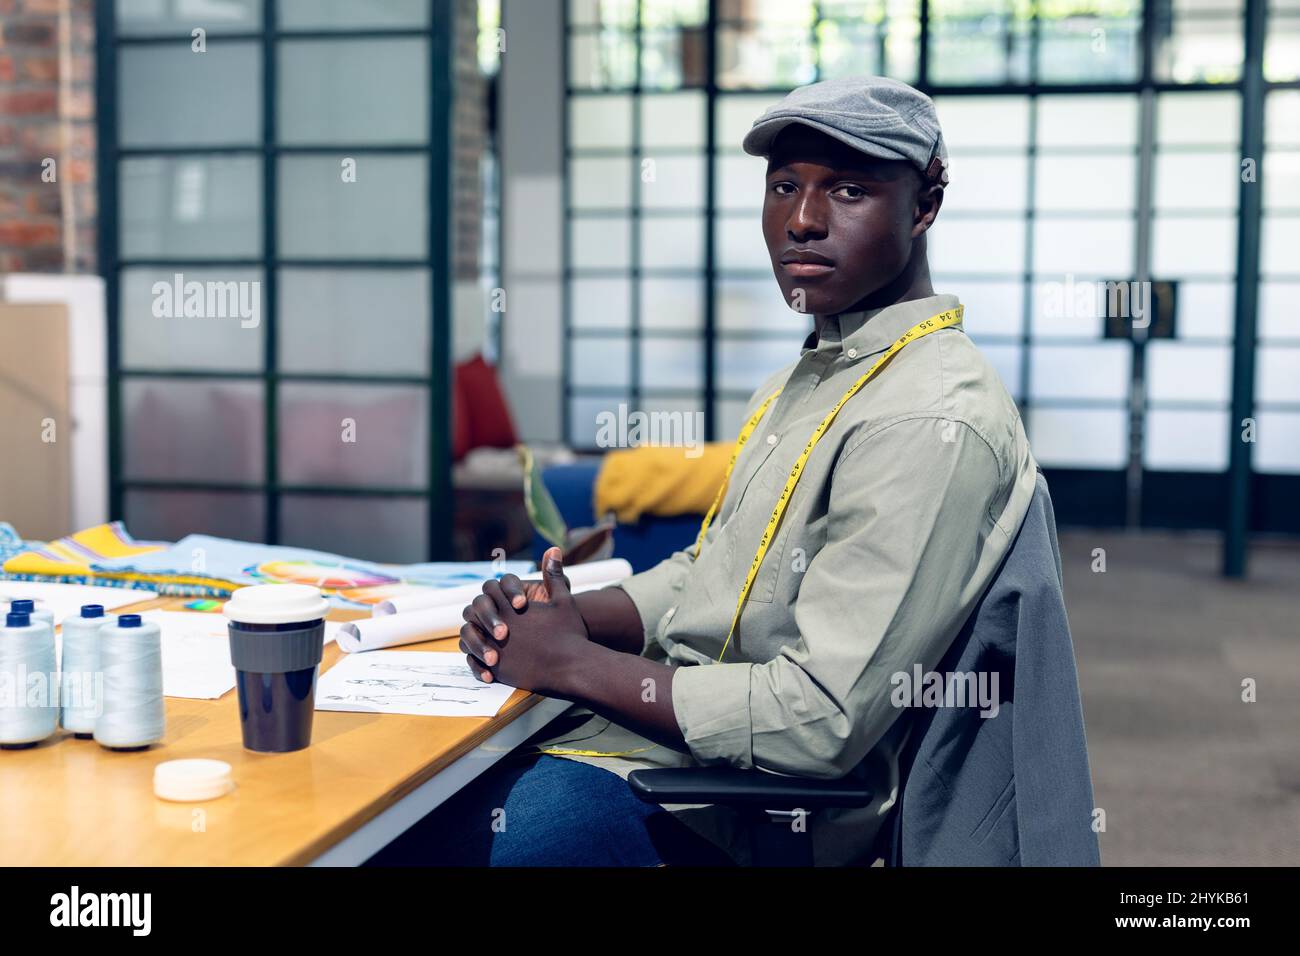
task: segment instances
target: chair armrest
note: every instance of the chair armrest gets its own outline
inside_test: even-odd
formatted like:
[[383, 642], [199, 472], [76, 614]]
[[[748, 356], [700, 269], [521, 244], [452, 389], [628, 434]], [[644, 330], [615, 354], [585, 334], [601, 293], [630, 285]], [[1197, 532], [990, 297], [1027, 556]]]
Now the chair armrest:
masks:
[[873, 793], [858, 781], [848, 779], [822, 780], [791, 777], [755, 770], [744, 770], [728, 767], [686, 767], [631, 771], [627, 779], [632, 792], [644, 802], [655, 804], [718, 804], [762, 810], [811, 810], [829, 808], [856, 808], [869, 806]]

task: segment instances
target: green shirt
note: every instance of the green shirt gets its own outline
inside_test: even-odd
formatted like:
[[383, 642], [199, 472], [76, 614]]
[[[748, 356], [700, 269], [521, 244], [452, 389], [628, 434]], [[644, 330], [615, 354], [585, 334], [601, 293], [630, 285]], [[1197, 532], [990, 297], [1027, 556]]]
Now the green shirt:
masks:
[[[751, 397], [746, 418], [778, 387], [784, 387], [743, 449], [698, 559], [693, 557], [693, 542], [655, 567], [622, 582], [645, 624], [645, 655], [677, 665], [672, 687], [675, 712], [690, 755], [659, 747], [599, 718], [553, 745], [605, 751], [648, 750], [622, 758], [580, 758], [624, 775], [637, 767], [714, 764], [816, 778], [856, 775], [873, 783], [878, 802], [865, 810], [814, 814], [809, 821], [817, 863], [868, 862], [877, 829], [898, 795], [898, 755], [911, 727], [910, 710], [894, 704], [894, 674], [934, 670], [1005, 556], [1033, 495], [1036, 469], [1017, 409], [991, 366], [959, 327], [940, 330], [910, 343], [847, 403], [814, 449], [758, 573], [725, 657], [718, 662], [744, 578], [789, 471], [821, 419], [875, 358], [913, 325], [959, 304], [955, 296], [939, 295], [830, 319], [815, 344], [811, 336], [797, 361], [772, 376]], [[677, 811], [680, 818], [746, 860], [745, 841], [729, 812], [708, 808]]]

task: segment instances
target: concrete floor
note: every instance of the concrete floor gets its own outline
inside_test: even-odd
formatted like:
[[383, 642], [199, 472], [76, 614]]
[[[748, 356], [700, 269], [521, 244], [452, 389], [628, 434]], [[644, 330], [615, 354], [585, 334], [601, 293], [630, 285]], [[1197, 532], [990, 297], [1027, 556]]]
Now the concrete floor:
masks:
[[[1106, 829], [1100, 836], [1103, 865], [1300, 865], [1300, 543], [1255, 542], [1247, 581], [1228, 581], [1220, 576], [1221, 546], [1218, 535], [1073, 531], [1060, 533], [1066, 597], [1079, 671], [1096, 804], [1106, 811]], [[1256, 681], [1256, 703], [1242, 702], [1242, 680]], [[1095, 548], [1105, 549], [1106, 572], [1092, 571]]]

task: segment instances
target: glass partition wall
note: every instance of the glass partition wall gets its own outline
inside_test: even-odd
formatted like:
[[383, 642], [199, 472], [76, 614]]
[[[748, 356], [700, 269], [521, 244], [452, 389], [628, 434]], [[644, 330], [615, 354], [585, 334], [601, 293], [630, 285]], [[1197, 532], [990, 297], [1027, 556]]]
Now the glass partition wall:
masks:
[[[883, 73], [919, 86], [935, 98], [950, 152], [952, 182], [930, 243], [936, 288], [962, 295], [967, 325], [1020, 405], [1037, 457], [1049, 474], [1061, 521], [1107, 525], [1218, 526], [1226, 520], [1235, 334], [1240, 320], [1236, 284], [1257, 282], [1256, 266], [1238, 253], [1243, 122], [1246, 4], [1229, 0], [634, 0], [569, 0], [567, 7], [567, 303], [566, 434], [577, 446], [594, 446], [598, 413], [618, 408], [703, 412], [710, 439], [733, 438], [745, 400], [764, 376], [794, 358], [811, 322], [787, 308], [772, 277], [760, 231], [764, 161], [743, 154], [739, 143], [755, 117], [794, 86], [842, 75]], [[1256, 528], [1295, 528], [1300, 485], [1297, 324], [1272, 303], [1296, 289], [1296, 117], [1297, 3], [1275, 0], [1273, 29], [1266, 63], [1269, 118], [1258, 384], [1251, 394], [1259, 404], [1254, 486], [1271, 491], [1256, 496]], [[1150, 280], [1176, 302], [1174, 328], [1132, 337], [1106, 338], [1104, 283]]]
[[101, 261], [108, 288], [111, 509], [137, 537], [173, 540], [188, 531], [334, 550], [344, 541], [357, 557], [415, 562], [442, 552], [448, 541], [448, 113], [451, 96], [449, 4], [424, 0], [225, 0], [203, 3], [120, 0], [99, 5]]

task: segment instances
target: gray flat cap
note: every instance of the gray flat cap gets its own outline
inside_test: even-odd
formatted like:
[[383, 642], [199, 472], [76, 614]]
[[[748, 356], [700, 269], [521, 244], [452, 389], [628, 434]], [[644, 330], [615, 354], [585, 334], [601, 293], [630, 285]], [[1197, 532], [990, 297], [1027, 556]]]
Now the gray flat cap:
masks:
[[885, 77], [865, 76], [830, 80], [795, 89], [756, 120], [742, 142], [743, 150], [752, 155], [768, 157], [777, 134], [793, 123], [814, 128], [874, 158], [910, 161], [928, 182], [948, 183], [948, 156], [935, 109], [929, 97], [908, 85]]

